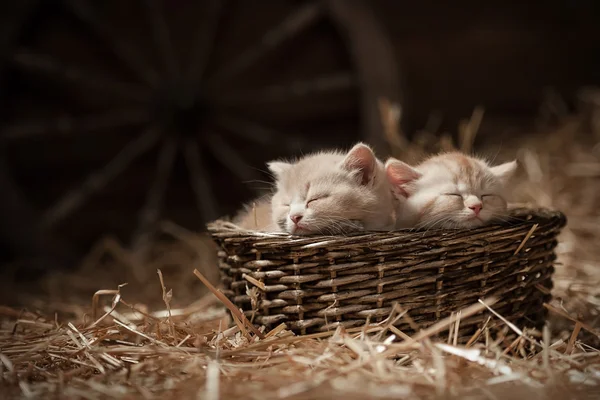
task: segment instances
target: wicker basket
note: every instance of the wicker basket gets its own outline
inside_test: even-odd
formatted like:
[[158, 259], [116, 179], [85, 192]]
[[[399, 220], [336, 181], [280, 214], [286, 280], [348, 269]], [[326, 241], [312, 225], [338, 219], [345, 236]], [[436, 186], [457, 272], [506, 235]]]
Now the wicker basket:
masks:
[[[549, 301], [557, 236], [566, 223], [565, 215], [555, 210], [514, 210], [512, 222], [468, 230], [444, 230], [381, 232], [359, 233], [341, 237], [292, 237], [287, 235], [241, 231], [229, 223], [219, 220], [207, 226], [219, 248], [218, 254], [224, 293], [256, 323], [272, 327], [283, 322], [296, 333], [303, 334], [334, 329], [339, 326], [352, 327], [387, 319], [395, 303], [399, 304], [419, 327], [425, 327], [485, 297], [494, 295], [499, 299], [493, 309], [520, 327], [540, 328], [547, 316], [542, 303]], [[488, 318], [485, 312], [460, 321], [460, 338], [468, 337]], [[408, 333], [414, 330], [402, 318], [395, 326]], [[258, 296], [249, 296], [247, 288], [257, 287]]]

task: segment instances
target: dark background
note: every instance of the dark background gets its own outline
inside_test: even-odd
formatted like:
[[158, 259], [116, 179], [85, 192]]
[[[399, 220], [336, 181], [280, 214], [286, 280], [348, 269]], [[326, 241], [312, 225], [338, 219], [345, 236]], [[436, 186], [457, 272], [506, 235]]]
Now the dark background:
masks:
[[[120, 82], [141, 82], [116, 57], [88, 25], [57, 1], [4, 2], [0, 7], [0, 43], [2, 54], [0, 99], [3, 137], [1, 144], [3, 207], [1, 236], [5, 260], [35, 254], [84, 252], [104, 234], [113, 234], [125, 242], [130, 239], [155, 174], [158, 150], [149, 151], [102, 190], [90, 196], [88, 202], [51, 229], [41, 229], [38, 224], [41, 212], [103, 165], [144, 129], [128, 125], [103, 129], [73, 129], [65, 134], [34, 134], [16, 139], [6, 138], [12, 126], [63, 115], [80, 116], [136, 108], [126, 99], [108, 96], [96, 80], [97, 91], [24, 70], [18, 66], [24, 48], [64, 63], [54, 67], [54, 75], [66, 71], [64, 65], [75, 65]], [[374, 0], [367, 3], [391, 46], [398, 85], [397, 97], [402, 99], [404, 129], [409, 136], [425, 127], [433, 114], [441, 117], [437, 133], [447, 131], [454, 134], [460, 120], [470, 116], [475, 106], [485, 107], [485, 117], [478, 136], [478, 143], [522, 135], [534, 129], [541, 105], [552, 95], [568, 111], [576, 108], [579, 89], [600, 83], [600, 6], [595, 1], [510, 1], [496, 2], [462, 1], [455, 2]], [[194, 230], [201, 230], [205, 221], [233, 212], [267, 186], [269, 178], [264, 172], [264, 161], [324, 147], [345, 146], [364, 138], [360, 127], [361, 85], [314, 97], [266, 102], [251, 97], [242, 108], [233, 108], [248, 139], [233, 135], [217, 123], [220, 111], [204, 97], [211, 94], [204, 90], [189, 109], [173, 111], [174, 105], [190, 83], [169, 75], [169, 68], [140, 1], [122, 2], [87, 2], [116, 39], [131, 44], [158, 73], [158, 83], [148, 96], [152, 100], [142, 108], [153, 124], [164, 131], [161, 144], [171, 137], [184, 144], [191, 138], [198, 140], [203, 169], [214, 198], [215, 211], [199, 213], [184, 157], [176, 159], [160, 216]], [[335, 25], [326, 20], [317, 23], [226, 83], [230, 89], [217, 88], [218, 94], [255, 89], [354, 68], [348, 48]], [[211, 77], [305, 1], [252, 1], [229, 1], [224, 8], [203, 77]], [[192, 52], [207, 1], [160, 1], [173, 46], [173, 59], [187, 60]], [[226, 141], [243, 159], [247, 174], [231, 172], [209, 145], [211, 134]], [[257, 125], [272, 130], [262, 143], [251, 138], [262, 133], [247, 127]], [[362, 60], [374, 66], [386, 60]]]

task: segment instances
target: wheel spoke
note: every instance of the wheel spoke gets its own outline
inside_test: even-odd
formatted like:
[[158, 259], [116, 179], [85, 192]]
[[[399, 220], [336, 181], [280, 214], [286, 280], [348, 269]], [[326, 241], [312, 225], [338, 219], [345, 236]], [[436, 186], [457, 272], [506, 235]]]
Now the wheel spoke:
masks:
[[11, 4], [10, 18], [6, 18], [0, 26], [0, 56], [2, 58], [0, 62], [0, 74], [4, 77], [4, 72], [7, 65], [6, 61], [6, 57], [13, 51], [27, 24], [31, 19], [42, 0], [19, 0], [21, 1], [6, 4]]
[[213, 153], [221, 162], [224, 165], [242, 181], [246, 182], [261, 179], [248, 164], [244, 160], [235, 149], [230, 146], [218, 135], [214, 134], [210, 134], [208, 137], [207, 144]]
[[259, 124], [241, 117], [229, 115], [221, 115], [214, 118], [217, 125], [240, 138], [262, 145], [269, 145], [279, 140], [279, 144], [283, 149], [288, 150], [297, 151], [305, 141], [300, 137], [288, 132], [285, 135], [278, 131], [263, 126]]
[[158, 76], [154, 70], [144, 61], [142, 55], [137, 52], [135, 48], [127, 44], [123, 38], [116, 38], [113, 33], [111, 28], [102, 22], [89, 4], [89, 0], [65, 0], [66, 4], [74, 15], [91, 29], [110, 49], [115, 55], [144, 81], [151, 86], [155, 87], [158, 81]]
[[177, 150], [177, 143], [175, 139], [169, 138], [165, 142], [160, 151], [157, 162], [157, 166], [155, 178], [148, 192], [145, 203], [139, 214], [137, 228], [132, 238], [132, 249], [141, 249], [150, 241], [154, 227], [159, 217], [159, 214], [163, 204], [164, 196], [166, 192], [169, 178], [175, 161]]
[[400, 98], [402, 94], [397, 76], [399, 68], [394, 59], [392, 43], [388, 39], [378, 23], [371, 6], [370, 1], [325, 0], [332, 21], [340, 28], [339, 32], [344, 40], [352, 59], [357, 75], [357, 79], [361, 84], [360, 104], [361, 112], [361, 127], [362, 135], [377, 152], [382, 154], [389, 153], [389, 146], [382, 133], [384, 131], [379, 106], [381, 100], [386, 98], [392, 103], [404, 105]]
[[263, 35], [259, 42], [250, 47], [242, 53], [228, 65], [219, 71], [215, 76], [210, 79], [210, 84], [214, 85], [233, 78], [255, 63], [259, 59], [271, 50], [275, 48], [286, 40], [296, 35], [318, 19], [322, 14], [322, 9], [320, 4], [316, 2], [311, 2], [298, 9], [281, 22], [281, 23]]
[[178, 67], [173, 47], [170, 36], [169, 29], [165, 20], [160, 6], [156, 0], [143, 0], [146, 7], [148, 20], [152, 26], [153, 38], [158, 51], [159, 51], [166, 69], [167, 75], [171, 78], [177, 77], [178, 71]]
[[215, 123], [219, 126], [239, 137], [259, 144], [266, 145], [271, 144], [276, 137], [282, 138], [286, 136], [276, 131], [253, 122], [244, 118], [230, 115], [219, 115], [215, 117]]
[[91, 173], [78, 188], [72, 190], [64, 196], [44, 214], [42, 222], [45, 227], [50, 227], [66, 217], [82, 205], [89, 196], [102, 189], [113, 179], [125, 170], [137, 158], [149, 150], [157, 141], [159, 137], [159, 132], [152, 127], [129, 143], [111, 160], [101, 169]]
[[184, 145], [183, 151], [185, 160], [189, 171], [190, 184], [195, 195], [197, 208], [206, 221], [212, 220], [218, 217], [218, 212], [213, 191], [210, 185], [210, 180], [203, 167], [202, 162], [203, 161], [196, 141], [192, 139], [188, 139]]
[[35, 119], [31, 122], [18, 123], [3, 129], [2, 133], [0, 137], [11, 139], [55, 134], [66, 135], [77, 133], [100, 131], [110, 129], [116, 129], [129, 126], [142, 124], [148, 121], [149, 117], [147, 111], [143, 110], [117, 110], [101, 114], [78, 117], [67, 115], [56, 117]]
[[292, 82], [288, 84], [274, 85], [254, 90], [229, 95], [225, 94], [221, 98], [217, 97], [214, 101], [219, 105], [226, 106], [252, 104], [271, 102], [280, 102], [291, 98], [349, 89], [356, 85], [356, 80], [354, 74], [350, 72], [341, 72], [333, 74], [314, 78], [307, 80], [300, 80]]
[[192, 87], [197, 87], [201, 81], [205, 72], [211, 52], [215, 43], [215, 39], [218, 25], [223, 8], [223, 0], [210, 0], [206, 15], [200, 23], [196, 37], [195, 46], [192, 53], [188, 74], [188, 78], [192, 83]]
[[13, 56], [13, 62], [23, 69], [42, 73], [62, 80], [69, 81], [76, 84], [101, 91], [110, 93], [142, 102], [147, 102], [149, 97], [149, 92], [136, 87], [133, 87], [119, 82], [115, 82], [93, 73], [76, 67], [65, 65], [50, 57], [43, 55], [33, 53], [25, 49], [22, 49]]

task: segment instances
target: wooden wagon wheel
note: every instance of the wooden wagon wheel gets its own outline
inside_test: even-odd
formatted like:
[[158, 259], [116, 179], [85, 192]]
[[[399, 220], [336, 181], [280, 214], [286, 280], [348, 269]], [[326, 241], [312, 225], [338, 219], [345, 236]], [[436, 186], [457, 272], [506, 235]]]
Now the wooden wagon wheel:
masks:
[[[343, 140], [368, 140], [383, 156], [387, 150], [381, 129], [377, 100], [382, 97], [398, 101], [397, 69], [388, 40], [364, 1], [331, 0], [256, 2], [215, 0], [197, 1], [136, 0], [131, 2], [78, 0], [46, 2], [21, 1], [19, 18], [12, 18], [13, 38], [2, 45], [4, 77], [2, 99], [4, 112], [1, 133], [3, 157], [12, 178], [4, 179], [2, 190], [13, 195], [13, 202], [2, 205], [4, 236], [10, 236], [16, 223], [26, 227], [26, 237], [68, 237], [67, 242], [77, 242], [83, 225], [96, 226], [95, 234], [115, 230], [129, 237], [133, 248], [146, 244], [165, 206], [169, 180], [187, 174], [190, 193], [175, 190], [175, 198], [192, 197], [200, 214], [195, 227], [220, 215], [225, 197], [242, 195], [233, 182], [247, 182], [261, 177], [256, 172], [268, 158], [322, 144], [332, 125], [348, 133]], [[115, 228], [119, 221], [130, 217], [121, 211], [88, 222], [72, 216], [108, 191], [114, 195], [99, 199], [105, 204], [125, 204], [137, 214], [135, 227]], [[18, 186], [28, 201], [15, 201]], [[69, 218], [74, 229], [59, 234]]]

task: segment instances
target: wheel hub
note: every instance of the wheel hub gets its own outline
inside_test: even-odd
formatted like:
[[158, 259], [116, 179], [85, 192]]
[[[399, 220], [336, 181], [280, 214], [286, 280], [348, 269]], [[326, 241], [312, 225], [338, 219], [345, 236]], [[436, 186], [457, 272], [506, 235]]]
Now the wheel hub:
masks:
[[210, 105], [205, 95], [200, 91], [191, 89], [189, 83], [183, 82], [176, 82], [168, 85], [160, 90], [157, 95], [155, 105], [151, 111], [151, 117], [155, 122], [157, 126], [161, 127], [166, 134], [187, 137], [196, 136], [203, 131], [210, 114]]

